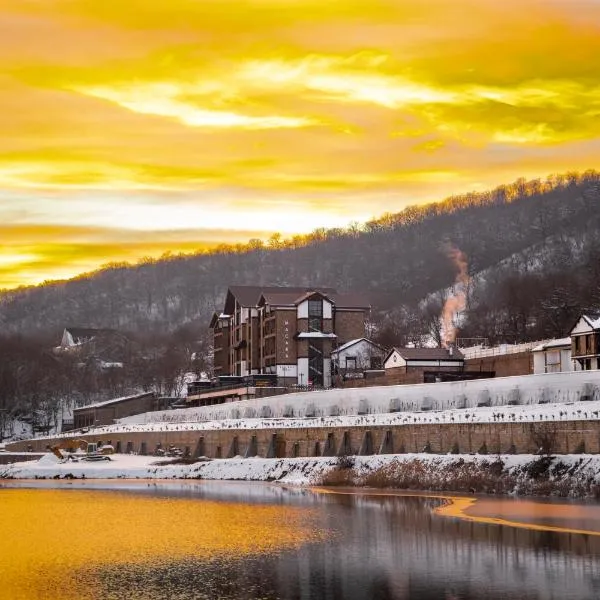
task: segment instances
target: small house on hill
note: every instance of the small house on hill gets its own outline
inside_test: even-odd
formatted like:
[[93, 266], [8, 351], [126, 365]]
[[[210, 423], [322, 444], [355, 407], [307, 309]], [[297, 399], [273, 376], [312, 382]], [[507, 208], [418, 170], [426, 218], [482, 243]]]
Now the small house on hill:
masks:
[[102, 339], [104, 340], [118, 338], [122, 339], [127, 337], [115, 330], [100, 328], [89, 328], [69, 327], [64, 329], [61, 341], [60, 348], [65, 349], [79, 347], [89, 344]]
[[363, 337], [351, 340], [335, 349], [331, 354], [331, 358], [334, 372], [343, 376], [375, 369], [382, 369], [383, 363], [386, 353], [385, 349], [371, 340]]
[[386, 376], [401, 373], [433, 371], [460, 371], [464, 369], [464, 357], [460, 351], [454, 347], [446, 348], [398, 348], [394, 347], [386, 356], [384, 362], [384, 367], [386, 371]]
[[128, 354], [128, 350], [131, 342], [127, 336], [120, 332], [113, 329], [66, 327], [63, 332], [60, 345], [54, 351], [59, 354], [69, 354], [77, 356], [83, 362], [93, 362], [104, 368], [108, 366], [121, 366]]
[[571, 357], [571, 337], [556, 339], [545, 342], [536, 346], [532, 349], [533, 357], [533, 370], [534, 374], [561, 372], [566, 372], [580, 369], [575, 369]]
[[571, 357], [575, 364], [576, 370], [594, 370], [600, 368], [600, 314], [582, 314], [570, 332], [571, 342]]
[[74, 409], [74, 428], [77, 429], [84, 427], [113, 424], [116, 419], [122, 418], [141, 413], [166, 409], [174, 399], [158, 397], [154, 392], [147, 392], [129, 396], [107, 400]]

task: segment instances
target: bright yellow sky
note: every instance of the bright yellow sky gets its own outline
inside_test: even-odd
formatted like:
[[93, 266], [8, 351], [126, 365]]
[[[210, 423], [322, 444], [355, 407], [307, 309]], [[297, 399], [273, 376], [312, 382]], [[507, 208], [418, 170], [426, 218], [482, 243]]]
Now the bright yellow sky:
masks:
[[307, 232], [317, 227], [343, 225], [456, 193], [483, 189], [518, 178], [599, 166], [600, 144], [600, 0], [127, 0], [2, 0], [0, 24], [0, 288], [70, 276], [105, 263], [259, 237], [276, 230], [286, 234]]

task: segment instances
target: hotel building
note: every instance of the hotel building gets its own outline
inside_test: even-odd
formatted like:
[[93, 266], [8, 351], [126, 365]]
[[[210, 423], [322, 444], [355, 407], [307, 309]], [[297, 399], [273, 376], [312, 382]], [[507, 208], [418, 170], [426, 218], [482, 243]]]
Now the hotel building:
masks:
[[370, 311], [370, 304], [358, 294], [340, 294], [329, 288], [234, 286], [227, 291], [224, 309], [221, 314], [215, 313], [210, 324], [214, 337], [214, 376], [232, 375], [237, 376], [268, 374], [276, 375], [280, 385], [307, 385], [331, 387], [331, 352], [348, 341], [365, 337], [365, 323]]

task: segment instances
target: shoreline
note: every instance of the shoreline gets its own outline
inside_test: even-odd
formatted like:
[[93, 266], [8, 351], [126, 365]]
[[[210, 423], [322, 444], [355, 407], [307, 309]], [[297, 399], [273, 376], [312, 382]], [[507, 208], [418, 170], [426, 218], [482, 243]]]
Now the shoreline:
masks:
[[484, 494], [493, 497], [539, 497], [585, 499], [600, 499], [600, 455], [451, 455], [415, 454], [267, 459], [238, 457], [194, 462], [135, 455], [112, 455], [110, 461], [92, 462], [59, 462], [54, 455], [47, 454], [37, 461], [0, 465], [0, 480], [67, 480], [86, 479], [165, 480], [182, 479], [278, 482], [285, 485], [369, 488], [375, 489], [456, 494]]

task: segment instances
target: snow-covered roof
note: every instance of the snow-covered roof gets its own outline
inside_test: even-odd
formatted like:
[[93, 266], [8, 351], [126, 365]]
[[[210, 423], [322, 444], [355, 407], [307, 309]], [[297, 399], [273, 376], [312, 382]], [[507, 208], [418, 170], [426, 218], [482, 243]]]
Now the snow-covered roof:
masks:
[[359, 338], [351, 340], [340, 346], [331, 353], [333, 354], [338, 353], [360, 342], [366, 342], [371, 345], [383, 351], [383, 348], [371, 340], [364, 338]]
[[404, 359], [408, 361], [413, 360], [417, 360], [421, 361], [426, 360], [464, 360], [463, 354], [456, 348], [449, 349], [447, 348], [400, 348], [394, 347], [385, 358], [386, 362], [395, 351]]
[[581, 317], [594, 329], [600, 329], [600, 315], [596, 314], [589, 314], [585, 315], [585, 314]]
[[113, 329], [101, 328], [90, 328], [70, 327], [66, 327], [65, 330], [72, 338], [75, 344], [80, 344], [100, 336], [115, 336], [113, 335], [123, 336], [123, 334]]
[[532, 348], [532, 352], [539, 352], [544, 351], [548, 349], [554, 348], [571, 347], [571, 340], [570, 336], [565, 338], [562, 338], [548, 341]]
[[221, 321], [225, 321], [231, 318], [231, 315], [229, 315], [224, 313], [220, 313], [214, 312], [209, 325], [210, 328], [214, 328], [220, 320]]
[[130, 400], [139, 399], [146, 397], [153, 397], [155, 393], [151, 392], [147, 392], [139, 394], [116, 398], [105, 401], [99, 402], [81, 407], [75, 408], [74, 411], [79, 411], [88, 409], [93, 408], [97, 408], [119, 403]]

